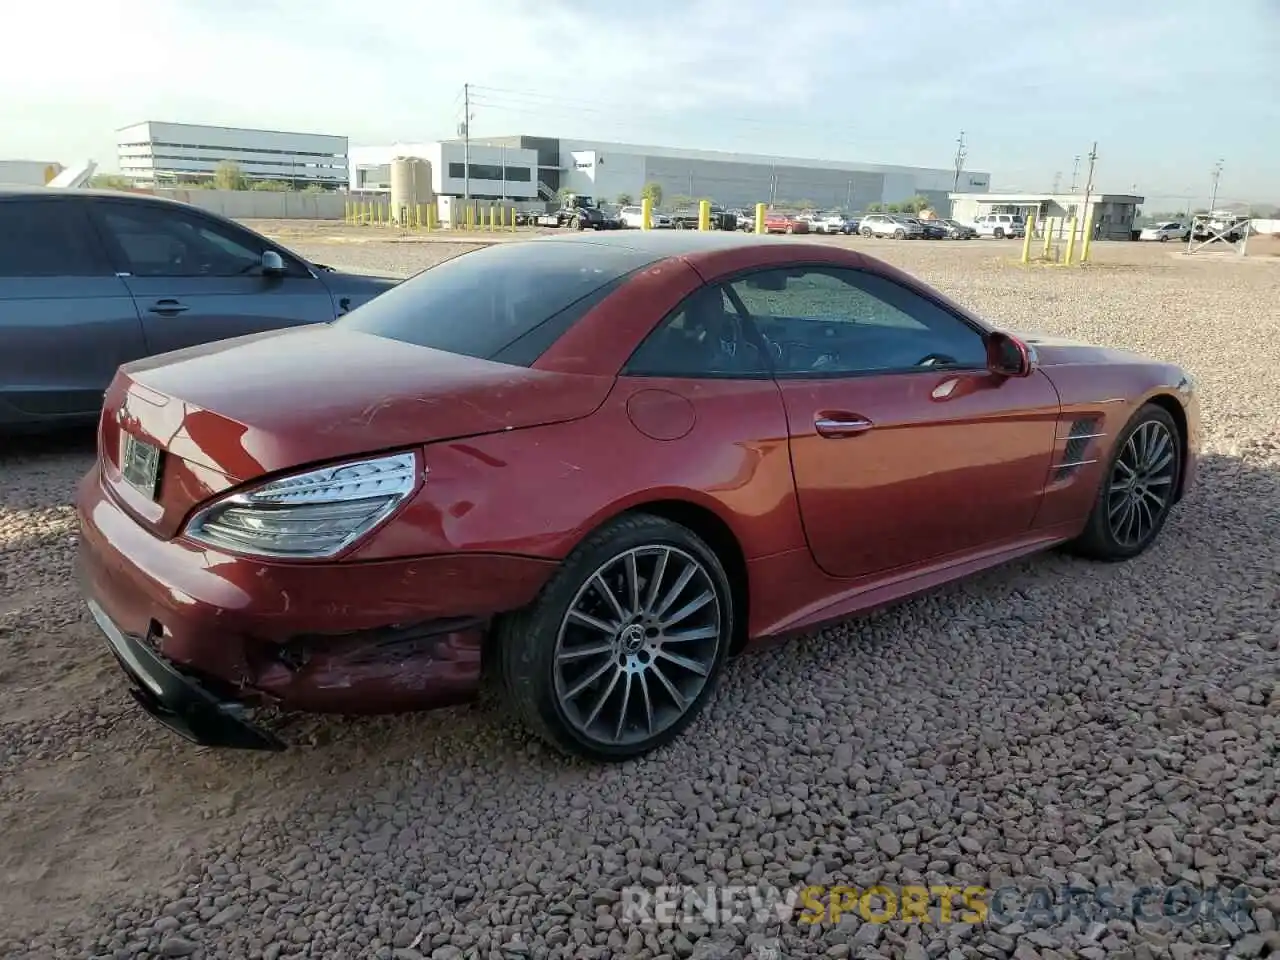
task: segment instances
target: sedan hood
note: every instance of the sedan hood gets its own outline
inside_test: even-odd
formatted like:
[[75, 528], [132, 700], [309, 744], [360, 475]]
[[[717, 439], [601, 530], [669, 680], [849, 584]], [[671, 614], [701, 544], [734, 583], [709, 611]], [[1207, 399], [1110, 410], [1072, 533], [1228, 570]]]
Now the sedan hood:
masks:
[[589, 414], [605, 400], [613, 378], [553, 373], [475, 359], [328, 325], [313, 325], [222, 341], [124, 365], [108, 396], [108, 416], [130, 421], [172, 455], [240, 482], [268, 473], [311, 463], [436, 441], [575, 419]]

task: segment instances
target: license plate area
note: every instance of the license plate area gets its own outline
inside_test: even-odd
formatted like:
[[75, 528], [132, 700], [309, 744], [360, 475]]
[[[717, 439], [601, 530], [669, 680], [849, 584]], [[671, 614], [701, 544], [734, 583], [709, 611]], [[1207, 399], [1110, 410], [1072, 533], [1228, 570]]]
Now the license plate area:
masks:
[[155, 446], [139, 439], [125, 432], [123, 439], [121, 462], [121, 472], [125, 481], [148, 498], [154, 500], [157, 492], [160, 469], [161, 450]]

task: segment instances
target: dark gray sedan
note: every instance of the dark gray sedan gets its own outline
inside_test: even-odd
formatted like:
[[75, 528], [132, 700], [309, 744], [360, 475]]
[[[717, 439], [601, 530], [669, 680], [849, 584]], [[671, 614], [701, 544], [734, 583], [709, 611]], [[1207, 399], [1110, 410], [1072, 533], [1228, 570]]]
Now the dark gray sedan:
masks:
[[0, 190], [0, 431], [40, 429], [91, 421], [99, 415], [103, 394], [118, 366], [139, 358], [213, 341], [288, 326], [331, 321], [396, 284], [393, 279], [344, 274], [306, 260], [241, 225], [188, 205], [145, 195], [104, 191], [21, 188]]

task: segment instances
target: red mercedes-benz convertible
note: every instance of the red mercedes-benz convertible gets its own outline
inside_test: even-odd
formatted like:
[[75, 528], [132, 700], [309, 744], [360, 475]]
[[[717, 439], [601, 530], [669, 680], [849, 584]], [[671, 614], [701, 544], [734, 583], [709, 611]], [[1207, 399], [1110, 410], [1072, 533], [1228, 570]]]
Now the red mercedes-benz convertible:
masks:
[[836, 246], [720, 233], [645, 232], [496, 244], [430, 268], [335, 322], [246, 337], [136, 362], [121, 369], [106, 395], [97, 461], [78, 492], [82, 573], [90, 608], [146, 711], [199, 744], [279, 749], [283, 744], [244, 707], [352, 713], [403, 711], [459, 702], [491, 673], [514, 711], [555, 746], [604, 761], [636, 756], [674, 738], [699, 712], [728, 656], [767, 639], [795, 633], [1061, 543], [1096, 559], [1121, 560], [1146, 550], [1192, 482], [1200, 419], [1192, 380], [1178, 367], [1115, 350], [1001, 332], [947, 297], [879, 260]]

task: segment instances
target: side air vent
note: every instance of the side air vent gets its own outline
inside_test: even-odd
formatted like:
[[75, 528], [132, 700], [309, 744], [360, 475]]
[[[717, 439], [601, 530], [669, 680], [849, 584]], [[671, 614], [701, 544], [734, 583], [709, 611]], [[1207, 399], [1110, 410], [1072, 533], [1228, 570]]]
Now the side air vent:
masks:
[[1059, 479], [1072, 475], [1084, 466], [1097, 462], [1098, 440], [1106, 435], [1097, 431], [1099, 417], [1085, 417], [1073, 420], [1066, 434], [1058, 437], [1059, 442], [1065, 442], [1062, 455], [1055, 467]]

